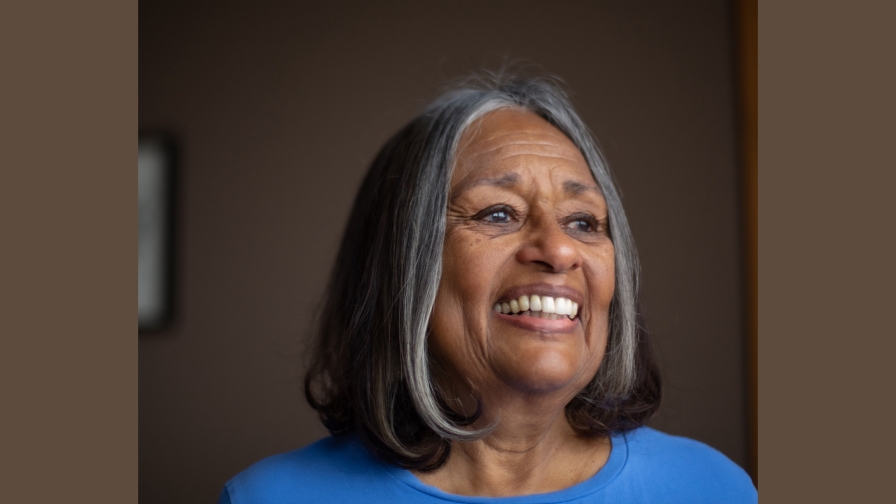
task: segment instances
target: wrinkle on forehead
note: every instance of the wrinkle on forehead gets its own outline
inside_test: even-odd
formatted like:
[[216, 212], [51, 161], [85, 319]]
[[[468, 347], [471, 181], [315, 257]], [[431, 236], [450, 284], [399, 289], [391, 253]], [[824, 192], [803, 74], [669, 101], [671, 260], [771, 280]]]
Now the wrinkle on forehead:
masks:
[[575, 184], [576, 193], [582, 193], [581, 189], [588, 186], [600, 194], [590, 169], [581, 152], [569, 138], [546, 120], [530, 111], [508, 108], [488, 113], [469, 127], [462, 137], [452, 178], [457, 190], [480, 184], [472, 178], [482, 171], [528, 165], [530, 162], [543, 163], [551, 169], [573, 167], [581, 168], [588, 178]]
[[462, 154], [466, 162], [478, 165], [485, 162], [498, 162], [524, 156], [536, 156], [540, 158], [562, 160], [586, 165], [583, 158], [577, 150], [571, 151], [567, 148], [551, 144], [537, 144], [525, 142], [511, 143], [497, 144], [484, 149], [469, 149]]
[[[566, 135], [542, 118], [531, 112], [512, 109], [503, 109], [487, 114], [478, 120], [463, 134], [458, 151], [458, 159], [462, 156], [473, 162], [482, 157], [497, 157], [502, 158], [529, 154], [581, 162], [585, 162], [579, 150]], [[487, 122], [487, 127], [482, 127]]]

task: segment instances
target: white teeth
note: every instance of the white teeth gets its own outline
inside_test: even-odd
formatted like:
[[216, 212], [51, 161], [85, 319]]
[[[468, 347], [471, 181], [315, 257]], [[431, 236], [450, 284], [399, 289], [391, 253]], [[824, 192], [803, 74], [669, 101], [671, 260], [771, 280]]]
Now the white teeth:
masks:
[[556, 298], [555, 303], [555, 312], [559, 315], [568, 315], [569, 311], [567, 307], [570, 302], [564, 298]]
[[573, 320], [578, 314], [578, 304], [566, 298], [534, 295], [528, 296], [524, 295], [506, 302], [496, 303], [493, 308], [495, 312], [506, 314], [517, 314], [540, 318], [555, 320], [562, 317], [568, 317]]
[[534, 312], [540, 312], [542, 309], [542, 302], [540, 296], [536, 295], [532, 295], [530, 298], [530, 309]]

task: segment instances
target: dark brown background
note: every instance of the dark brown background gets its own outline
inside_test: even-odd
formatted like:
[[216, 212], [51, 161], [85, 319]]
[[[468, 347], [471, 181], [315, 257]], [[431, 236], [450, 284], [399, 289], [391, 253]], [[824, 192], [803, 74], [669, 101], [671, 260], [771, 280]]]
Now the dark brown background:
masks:
[[733, 9], [725, 2], [478, 2], [379, 4], [168, 2], [150, 1], [139, 6], [139, 128], [172, 133], [180, 144], [178, 187], [176, 319], [167, 331], [139, 335], [139, 432], [140, 502], [205, 502], [214, 499], [226, 479], [261, 457], [307, 444], [326, 434], [300, 395], [305, 341], [356, 187], [378, 147], [432, 98], [446, 81], [482, 68], [496, 68], [507, 58], [534, 62], [567, 81], [580, 112], [598, 137], [616, 174], [642, 259], [646, 308], [666, 379], [666, 402], [653, 426], [709, 443], [746, 468], [747, 453], [742, 263], [736, 111]]

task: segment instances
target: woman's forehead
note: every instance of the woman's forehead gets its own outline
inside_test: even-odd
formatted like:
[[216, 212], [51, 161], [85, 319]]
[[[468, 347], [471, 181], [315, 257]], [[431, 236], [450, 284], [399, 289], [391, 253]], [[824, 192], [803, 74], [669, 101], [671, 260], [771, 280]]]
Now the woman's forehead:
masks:
[[463, 134], [459, 146], [451, 186], [466, 185], [474, 179], [484, 178], [494, 179], [529, 170], [549, 170], [565, 180], [572, 179], [582, 184], [595, 186], [591, 172], [581, 152], [566, 135], [542, 118], [529, 111], [507, 108], [489, 113], [472, 124]]

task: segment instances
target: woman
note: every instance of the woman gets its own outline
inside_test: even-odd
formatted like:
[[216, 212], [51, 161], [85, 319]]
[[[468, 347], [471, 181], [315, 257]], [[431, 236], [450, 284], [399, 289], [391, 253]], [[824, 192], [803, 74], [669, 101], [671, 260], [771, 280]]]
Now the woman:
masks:
[[357, 195], [329, 286], [313, 364], [306, 377], [306, 397], [332, 435], [301, 450], [265, 459], [228, 482], [220, 502], [666, 502], [756, 502], [757, 494], [746, 473], [718, 452], [700, 443], [660, 433], [642, 426], [660, 405], [660, 383], [638, 309], [638, 261], [631, 234], [612, 178], [588, 131], [561, 90], [545, 80], [527, 80], [467, 88], [447, 94], [392, 138], [378, 154]]

